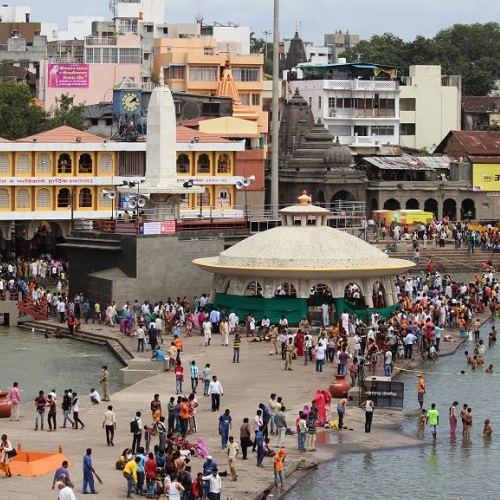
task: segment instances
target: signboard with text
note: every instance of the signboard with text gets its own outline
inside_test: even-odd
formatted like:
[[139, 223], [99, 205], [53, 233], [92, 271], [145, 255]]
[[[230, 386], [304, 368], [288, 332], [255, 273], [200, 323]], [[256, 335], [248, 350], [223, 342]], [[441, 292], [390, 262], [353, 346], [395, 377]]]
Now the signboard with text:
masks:
[[500, 191], [500, 163], [498, 164], [473, 164], [473, 191]]
[[48, 72], [47, 77], [48, 87], [55, 88], [89, 88], [89, 65], [82, 63], [70, 63], [52, 64], [48, 64]]
[[368, 377], [365, 382], [363, 399], [372, 399], [376, 408], [403, 408], [404, 394], [404, 382], [384, 381], [370, 381]]
[[169, 220], [167, 221], [143, 222], [139, 222], [139, 235], [157, 235], [176, 234], [176, 220]]

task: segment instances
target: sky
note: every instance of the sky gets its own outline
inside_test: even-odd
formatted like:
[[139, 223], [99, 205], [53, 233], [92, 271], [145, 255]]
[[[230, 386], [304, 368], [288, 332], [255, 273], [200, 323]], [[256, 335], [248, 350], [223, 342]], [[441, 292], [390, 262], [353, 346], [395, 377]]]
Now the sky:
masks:
[[[439, 30], [447, 28], [457, 23], [465, 24], [493, 22], [500, 22], [500, 0], [495, 0], [285, 0], [280, 0], [280, 38], [291, 38], [297, 29], [304, 40], [323, 44], [323, 34], [341, 30], [360, 35], [364, 40], [375, 34], [392, 33], [406, 41], [413, 40], [418, 34], [432, 39]], [[264, 31], [273, 32], [273, 0], [154, 0], [164, 1], [166, 22], [192, 22], [200, 11], [206, 23], [218, 22], [224, 24], [230, 22], [251, 27], [257, 38], [265, 38]], [[109, 0], [11, 0], [8, 5], [31, 5], [32, 21], [49, 21], [59, 23], [59, 29], [65, 30], [67, 16], [96, 15], [110, 19]], [[267, 35], [270, 42], [273, 35]]]

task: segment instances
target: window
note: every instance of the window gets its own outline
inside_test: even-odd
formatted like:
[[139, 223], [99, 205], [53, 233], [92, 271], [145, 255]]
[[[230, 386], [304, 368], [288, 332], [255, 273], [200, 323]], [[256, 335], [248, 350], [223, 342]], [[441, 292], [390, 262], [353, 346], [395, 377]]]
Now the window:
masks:
[[149, 59], [150, 54], [146, 52], [143, 55], [143, 59], [146, 61], [150, 60]]
[[146, 32], [148, 33], [152, 33], [153, 31], [153, 25], [148, 25], [144, 28], [146, 28]]
[[250, 82], [256, 82], [260, 81], [260, 67], [233, 67], [232, 73], [235, 81]]
[[51, 160], [49, 155], [46, 153], [42, 153], [38, 155], [37, 164], [37, 172], [40, 174], [51, 174], [52, 170]]
[[228, 188], [221, 188], [218, 194], [218, 203], [219, 207], [223, 208], [224, 207], [229, 207], [231, 204], [231, 194]]
[[219, 156], [217, 164], [217, 173], [220, 174], [226, 174], [230, 172], [231, 166], [231, 162], [228, 154], [224, 153]]
[[0, 189], [0, 209], [10, 209], [10, 200], [9, 193], [7, 189]]
[[79, 199], [78, 206], [81, 208], [92, 208], [92, 193], [90, 189], [91, 188], [82, 188], [79, 193]]
[[91, 121], [91, 125], [94, 126], [98, 126], [99, 122], [100, 121], [96, 118], [92, 118]]
[[134, 48], [120, 48], [119, 51], [119, 64], [140, 64], [142, 61], [142, 56], [140, 47], [136, 49]]
[[416, 102], [415, 98], [401, 98], [400, 101], [400, 111], [415, 111]]
[[197, 169], [197, 173], [210, 173], [210, 159], [208, 155], [206, 154], [201, 154], [198, 158]]
[[208, 47], [205, 47], [204, 50], [204, 55], [213, 55], [213, 49]]
[[81, 155], [80, 156], [78, 166], [78, 173], [81, 174], [91, 174], [92, 172], [92, 159], [90, 154], [86, 153]]
[[194, 81], [218, 81], [218, 68], [215, 66], [190, 66], [189, 69], [190, 79]]
[[71, 205], [71, 199], [70, 190], [67, 188], [63, 188], [59, 190], [57, 198], [57, 208], [69, 208]]
[[186, 72], [185, 71], [185, 66], [169, 66], [165, 72], [165, 77], [167, 80], [170, 79], [175, 79], [184, 80]]
[[58, 163], [58, 169], [57, 173], [60, 174], [71, 174], [72, 170], [72, 164], [71, 157], [67, 154], [64, 153], [59, 156]]
[[246, 106], [250, 105], [249, 104], [249, 94], [245, 93], [246, 94], [240, 94], [240, 99], [242, 104]]
[[102, 154], [99, 160], [99, 174], [102, 175], [112, 175], [113, 173], [113, 160], [111, 154], [107, 153], [103, 154]]
[[320, 96], [318, 96], [318, 108], [321, 109], [322, 107], [322, 97]]
[[329, 97], [328, 100], [328, 107], [331, 108], [335, 108], [335, 97]]
[[252, 94], [252, 105], [255, 106], [260, 106], [260, 94]]
[[400, 125], [400, 133], [402, 136], [406, 136], [410, 135], [411, 136], [415, 135], [415, 124], [413, 123], [406, 123]]
[[8, 155], [4, 153], [0, 154], [0, 175], [9, 175], [10, 173], [10, 159]]
[[18, 190], [17, 195], [16, 204], [16, 208], [30, 208], [30, 195], [28, 190], [23, 188]]
[[394, 135], [394, 127], [392, 126], [385, 126], [379, 125], [381, 126], [372, 126], [371, 129], [371, 133], [372, 135], [381, 136], [390, 136]]
[[177, 173], [183, 174], [191, 172], [190, 171], [190, 161], [188, 155], [184, 154], [182, 154], [178, 156], [177, 161]]
[[42, 188], [38, 190], [37, 194], [37, 198], [36, 202], [37, 208], [45, 208], [50, 209], [51, 207], [51, 200], [50, 191], [46, 188]]
[[30, 157], [26, 154], [18, 154], [16, 160], [16, 175], [22, 174], [29, 175], [31, 174], [31, 172]]
[[353, 100], [350, 98], [337, 98], [336, 101], [336, 107], [339, 108], [352, 108], [353, 106]]

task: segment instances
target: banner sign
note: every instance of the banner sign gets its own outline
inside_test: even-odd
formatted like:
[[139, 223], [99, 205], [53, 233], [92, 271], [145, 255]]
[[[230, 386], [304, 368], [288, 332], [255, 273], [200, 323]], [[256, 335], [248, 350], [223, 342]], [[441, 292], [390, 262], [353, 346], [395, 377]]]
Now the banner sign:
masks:
[[167, 221], [143, 222], [139, 222], [139, 235], [155, 235], [176, 234], [176, 220], [169, 220]]
[[57, 88], [89, 88], [89, 65], [82, 63], [66, 63], [56, 64], [50, 63], [48, 66], [48, 73], [47, 77], [48, 87]]
[[404, 392], [404, 382], [384, 381], [374, 381], [370, 382], [368, 378], [365, 381], [364, 397], [373, 400], [376, 408], [403, 408]]
[[473, 164], [473, 191], [491, 191], [496, 192], [500, 191], [500, 164]]

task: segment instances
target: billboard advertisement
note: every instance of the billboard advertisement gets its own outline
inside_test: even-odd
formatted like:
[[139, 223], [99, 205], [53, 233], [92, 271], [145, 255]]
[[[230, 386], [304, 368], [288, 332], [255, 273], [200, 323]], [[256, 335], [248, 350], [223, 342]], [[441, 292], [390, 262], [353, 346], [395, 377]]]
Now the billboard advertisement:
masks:
[[473, 164], [473, 191], [500, 191], [500, 164]]
[[89, 87], [89, 65], [81, 63], [70, 63], [52, 64], [48, 64], [48, 73], [47, 77], [48, 87], [57, 88], [85, 88]]

